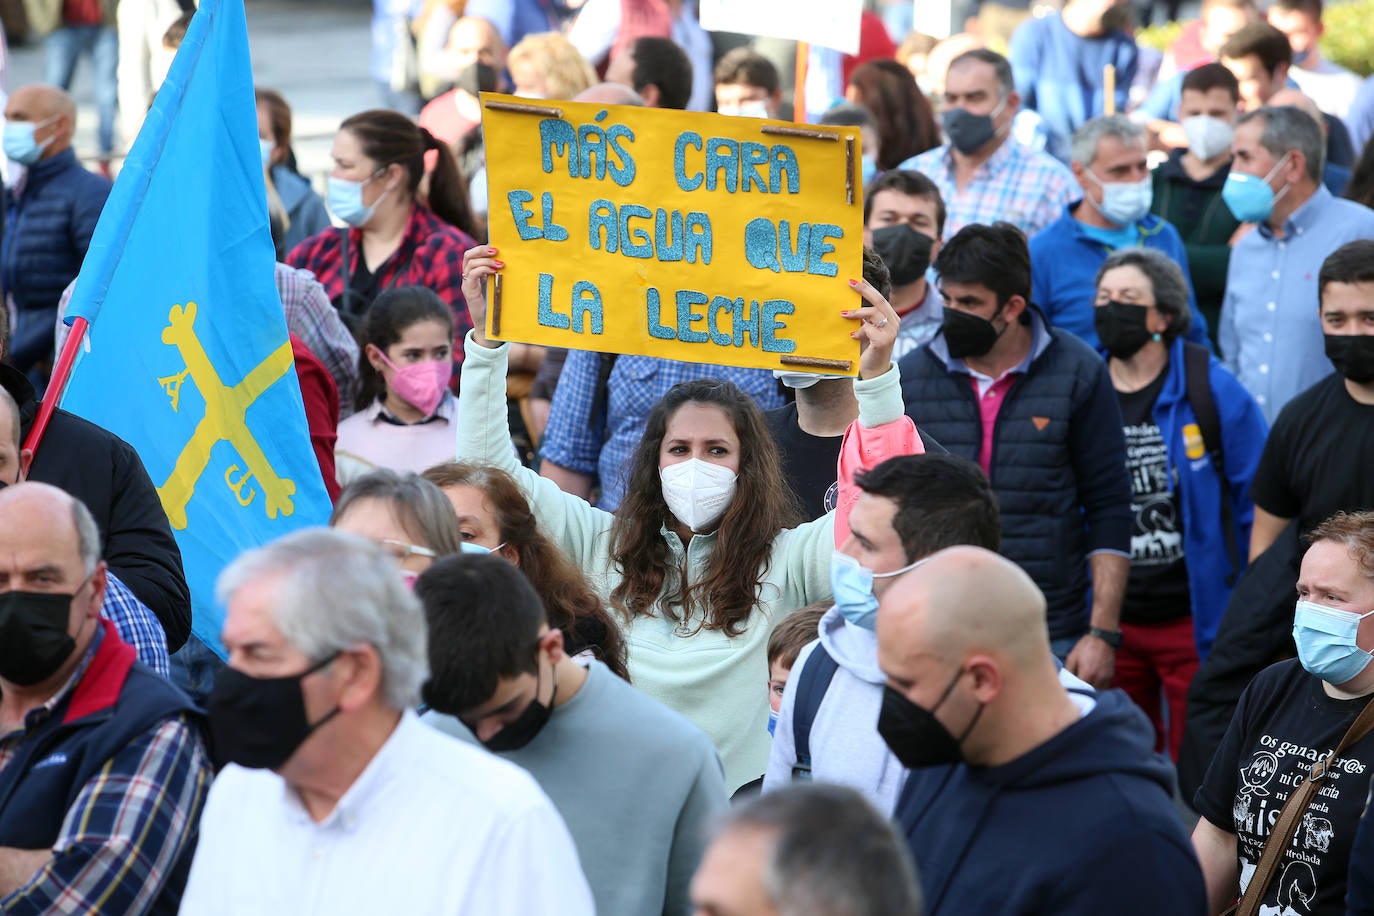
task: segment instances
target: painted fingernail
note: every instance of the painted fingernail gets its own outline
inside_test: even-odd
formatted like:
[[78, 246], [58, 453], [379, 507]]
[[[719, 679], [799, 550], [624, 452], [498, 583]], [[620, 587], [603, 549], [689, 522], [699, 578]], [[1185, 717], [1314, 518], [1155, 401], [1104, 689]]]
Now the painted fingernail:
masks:
[[859, 286], [860, 281], [853, 279], [851, 279], [848, 281], [851, 286]]
[[496, 267], [505, 267], [504, 262], [499, 261], [495, 261], [497, 262], [494, 262]]

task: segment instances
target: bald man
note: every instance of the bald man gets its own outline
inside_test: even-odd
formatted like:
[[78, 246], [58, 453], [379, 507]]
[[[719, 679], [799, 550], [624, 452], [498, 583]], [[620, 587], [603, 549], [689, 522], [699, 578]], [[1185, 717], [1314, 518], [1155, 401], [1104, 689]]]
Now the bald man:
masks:
[[1115, 916], [1190, 916], [1207, 912], [1203, 877], [1171, 800], [1172, 778], [1169, 766], [1153, 754], [1153, 732], [1147, 720], [1123, 693], [1114, 690], [1093, 695], [1071, 693], [1061, 686], [1048, 642], [1045, 598], [1021, 568], [989, 550], [957, 546], [941, 552], [894, 583], [881, 597], [877, 625], [879, 664], [889, 679], [877, 728], [898, 758], [913, 771], [898, 801], [896, 819], [907, 835], [923, 882], [930, 916], [973, 913], [1082, 914], [1110, 912]]
[[70, 94], [53, 86], [30, 84], [17, 89], [5, 105], [4, 153], [27, 168], [20, 187], [8, 189], [5, 207], [5, 243], [0, 253], [0, 284], [13, 304], [16, 320], [11, 330], [8, 362], [42, 386], [50, 372], [58, 301], [63, 290], [77, 276], [111, 185], [110, 181], [83, 168], [71, 147], [76, 121], [76, 109]]
[[442, 49], [421, 56], [422, 79], [431, 84], [432, 99], [420, 112], [418, 122], [437, 138], [451, 146], [458, 146], [481, 122], [481, 110], [478, 92], [499, 90], [506, 64], [507, 49], [495, 27], [488, 20], [468, 15], [457, 20], [450, 30], [447, 42]]
[[26, 481], [0, 490], [0, 755], [0, 912], [175, 912], [195, 844], [196, 825], [211, 775], [198, 713], [187, 696], [137, 661], [134, 650], [100, 614], [107, 585], [107, 566], [99, 558], [99, 531], [84, 505], [56, 487]]

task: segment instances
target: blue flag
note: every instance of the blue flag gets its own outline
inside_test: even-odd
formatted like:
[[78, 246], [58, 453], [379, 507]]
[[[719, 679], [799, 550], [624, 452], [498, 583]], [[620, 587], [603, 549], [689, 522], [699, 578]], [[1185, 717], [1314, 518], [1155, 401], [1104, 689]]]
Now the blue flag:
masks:
[[239, 553], [301, 527], [326, 523], [331, 507], [310, 442], [282, 306], [276, 288], [243, 0], [203, 0], [105, 206], [75, 287], [66, 320], [84, 317], [91, 327], [60, 406], [116, 433], [137, 449], [158, 491], [180, 547], [193, 602], [193, 633], [222, 656], [220, 633], [224, 615], [213, 594], [216, 575]]

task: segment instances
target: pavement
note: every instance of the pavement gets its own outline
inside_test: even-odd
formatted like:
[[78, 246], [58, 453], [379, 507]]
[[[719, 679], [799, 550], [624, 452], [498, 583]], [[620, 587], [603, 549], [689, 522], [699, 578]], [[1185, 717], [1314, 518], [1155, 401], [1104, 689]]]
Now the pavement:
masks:
[[[255, 85], [279, 90], [294, 110], [293, 142], [302, 173], [323, 187], [323, 176], [330, 170], [329, 151], [338, 124], [351, 114], [377, 106], [378, 96], [369, 74], [371, 5], [353, 0], [245, 0]], [[77, 149], [82, 158], [94, 158], [96, 116], [89, 59], [82, 59], [71, 90], [78, 103]], [[41, 40], [11, 50], [7, 67], [7, 89], [12, 89], [43, 78], [43, 53]]]

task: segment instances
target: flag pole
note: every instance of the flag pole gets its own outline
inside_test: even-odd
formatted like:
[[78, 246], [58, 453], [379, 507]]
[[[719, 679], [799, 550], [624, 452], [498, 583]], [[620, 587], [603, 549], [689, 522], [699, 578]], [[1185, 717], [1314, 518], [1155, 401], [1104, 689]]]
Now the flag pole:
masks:
[[58, 359], [49, 384], [40, 403], [37, 415], [23, 446], [32, 453], [36, 451], [46, 431], [70, 376], [78, 351], [84, 340], [88, 327], [88, 321], [83, 317], [76, 317]]
[[793, 108], [794, 114], [793, 123], [803, 124], [807, 122], [805, 96], [805, 88], [808, 74], [809, 56], [809, 42], [799, 41], [796, 46], [794, 93]]

